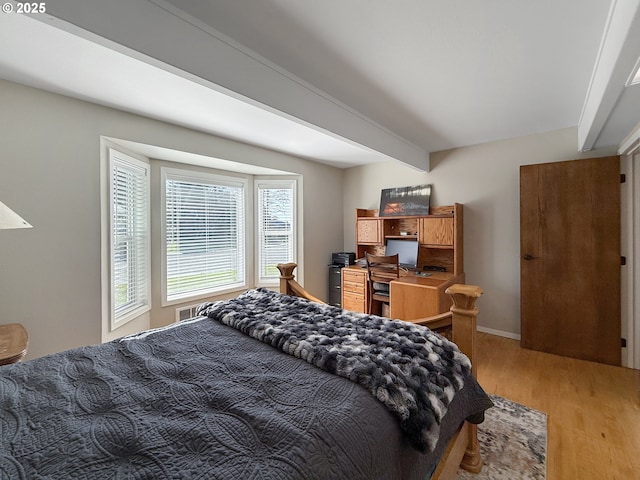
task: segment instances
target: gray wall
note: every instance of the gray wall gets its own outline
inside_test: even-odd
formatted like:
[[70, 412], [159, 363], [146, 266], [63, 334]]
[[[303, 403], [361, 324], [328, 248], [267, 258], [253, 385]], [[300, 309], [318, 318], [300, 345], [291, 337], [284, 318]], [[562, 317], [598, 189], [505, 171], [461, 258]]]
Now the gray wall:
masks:
[[[101, 321], [101, 281], [100, 136], [117, 138], [297, 173], [303, 176], [302, 218], [304, 275], [300, 278], [310, 291], [325, 299], [327, 294], [326, 267], [332, 251], [355, 248], [355, 208], [378, 208], [381, 188], [433, 183], [432, 205], [464, 204], [466, 282], [480, 285], [486, 293], [480, 301], [480, 326], [510, 336], [519, 336], [519, 165], [615, 154], [611, 151], [576, 153], [577, 134], [574, 128], [435, 153], [431, 155], [432, 170], [427, 174], [394, 162], [341, 170], [323, 165], [16, 84], [0, 80], [0, 199], [33, 225], [34, 229], [0, 231], [0, 323], [23, 322], [32, 337], [28, 358], [81, 345], [90, 344], [147, 327], [159, 326], [173, 321], [176, 306], [159, 307], [159, 282], [154, 282], [152, 314], [113, 333], [106, 332]], [[158, 250], [152, 252], [154, 273], [160, 270]]]
[[434, 184], [431, 201], [432, 205], [464, 204], [464, 257], [467, 283], [480, 285], [485, 292], [479, 303], [480, 310], [479, 325], [488, 331], [518, 338], [520, 330], [519, 303], [519, 166], [524, 165], [615, 154], [615, 151], [594, 151], [581, 154], [577, 152], [577, 128], [570, 128], [542, 134], [516, 138], [439, 152], [431, 154], [431, 172], [423, 173], [394, 162], [351, 168], [344, 172], [344, 213], [345, 249], [353, 250], [355, 246], [355, 208], [379, 208], [380, 189], [428, 183]]
[[[102, 342], [105, 337], [101, 320], [101, 265], [100, 136], [107, 136], [292, 172], [303, 176], [302, 218], [304, 278], [300, 278], [309, 290], [326, 299], [327, 291], [327, 265], [331, 252], [342, 249], [342, 170], [331, 167], [58, 95], [0, 80], [0, 199], [33, 225], [33, 229], [0, 231], [0, 323], [20, 322], [28, 329], [30, 336], [29, 358], [77, 346]], [[112, 337], [150, 326], [157, 326], [173, 321], [176, 305], [158, 310], [156, 300], [152, 317], [122, 328]], [[158, 299], [159, 282], [154, 282], [153, 300]], [[153, 271], [159, 271], [159, 265], [152, 265]]]

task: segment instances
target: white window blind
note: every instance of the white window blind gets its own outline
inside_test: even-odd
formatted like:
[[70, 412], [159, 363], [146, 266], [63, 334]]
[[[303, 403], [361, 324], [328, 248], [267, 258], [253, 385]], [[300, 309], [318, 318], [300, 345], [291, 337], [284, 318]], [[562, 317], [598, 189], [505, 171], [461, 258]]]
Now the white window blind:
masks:
[[149, 186], [148, 165], [120, 152], [109, 149], [110, 165], [110, 245], [111, 303], [112, 328], [149, 309], [150, 305], [150, 293], [149, 194]]
[[167, 301], [202, 295], [245, 286], [245, 183], [213, 176], [191, 177], [165, 171], [165, 288]]
[[295, 248], [294, 181], [282, 183], [276, 182], [262, 181], [257, 184], [258, 234], [258, 283], [273, 283], [279, 278], [279, 272], [275, 266], [279, 263], [293, 262], [295, 258]]

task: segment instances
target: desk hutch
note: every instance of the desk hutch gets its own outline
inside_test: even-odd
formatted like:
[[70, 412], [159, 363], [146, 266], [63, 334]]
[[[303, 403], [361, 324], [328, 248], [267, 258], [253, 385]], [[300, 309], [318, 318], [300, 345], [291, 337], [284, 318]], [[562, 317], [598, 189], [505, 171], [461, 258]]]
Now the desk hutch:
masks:
[[[431, 207], [429, 215], [379, 217], [377, 210], [356, 209], [356, 254], [359, 259], [364, 257], [366, 252], [379, 255], [384, 254], [385, 243], [387, 239], [417, 240], [419, 244], [417, 270], [405, 272], [398, 280], [392, 281], [390, 287], [390, 317], [408, 321], [449, 311], [451, 300], [445, 293], [446, 288], [455, 283], [464, 283], [463, 246], [463, 205], [457, 203], [451, 206]], [[342, 268], [342, 308], [360, 312], [366, 312], [369, 304], [369, 292], [367, 286], [367, 270], [358, 265]], [[375, 310], [370, 313], [380, 314], [380, 310]]]

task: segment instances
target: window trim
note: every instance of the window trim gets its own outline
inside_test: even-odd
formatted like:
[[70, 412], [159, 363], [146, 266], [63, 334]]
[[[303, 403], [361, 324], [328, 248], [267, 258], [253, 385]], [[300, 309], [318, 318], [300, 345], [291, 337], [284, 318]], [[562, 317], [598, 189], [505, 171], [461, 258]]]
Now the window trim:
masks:
[[[116, 148], [108, 147], [108, 201], [108, 241], [107, 245], [108, 251], [108, 293], [109, 328], [112, 332], [151, 310], [152, 306], [151, 252], [151, 226], [150, 222], [151, 212], [151, 194], [150, 165]], [[144, 173], [145, 207], [145, 228], [146, 234], [143, 248], [146, 253], [143, 268], [146, 284], [146, 294], [142, 304], [129, 310], [117, 317], [115, 310], [114, 267], [114, 226], [113, 222], [114, 208], [113, 198], [114, 190], [114, 167], [116, 163], [130, 168], [141, 169]]]
[[[250, 256], [252, 228], [248, 228], [253, 222], [253, 218], [249, 210], [250, 202], [250, 195], [249, 180], [245, 178], [206, 172], [168, 167], [160, 167], [160, 213], [161, 235], [160, 239], [161, 261], [161, 305], [165, 307], [223, 295], [248, 289], [248, 281], [250, 277]], [[167, 269], [167, 247], [166, 236], [167, 232], [166, 217], [166, 192], [166, 183], [168, 178], [189, 181], [196, 183], [213, 183], [237, 186], [242, 184], [244, 195], [244, 259], [245, 263], [244, 274], [244, 282], [220, 289], [202, 291], [196, 294], [186, 294], [168, 300]]]
[[268, 287], [272, 287], [279, 284], [279, 276], [268, 279], [261, 278], [260, 271], [260, 228], [259, 221], [260, 217], [259, 192], [261, 186], [267, 186], [272, 189], [281, 188], [292, 189], [292, 239], [293, 257], [292, 261], [296, 261], [298, 257], [298, 190], [298, 183], [296, 178], [267, 178], [261, 177], [254, 180], [254, 214], [253, 223], [255, 227], [255, 247], [254, 251], [255, 259], [255, 269], [254, 282], [257, 287], [263, 286]]

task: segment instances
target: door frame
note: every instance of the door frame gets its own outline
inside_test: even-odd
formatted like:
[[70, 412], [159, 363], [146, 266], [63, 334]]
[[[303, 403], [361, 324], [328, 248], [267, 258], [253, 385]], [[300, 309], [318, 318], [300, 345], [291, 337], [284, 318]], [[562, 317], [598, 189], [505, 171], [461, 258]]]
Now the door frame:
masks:
[[622, 295], [621, 315], [622, 319], [621, 332], [627, 340], [627, 347], [622, 349], [622, 365], [629, 368], [640, 369], [640, 294], [638, 290], [640, 286], [640, 225], [640, 208], [638, 204], [640, 197], [640, 124], [626, 138], [619, 147], [618, 153], [621, 157], [621, 170], [626, 176], [626, 181], [621, 190], [622, 230], [622, 255], [626, 256], [627, 264], [622, 268], [621, 281]]

